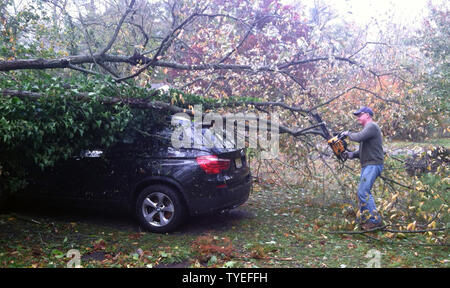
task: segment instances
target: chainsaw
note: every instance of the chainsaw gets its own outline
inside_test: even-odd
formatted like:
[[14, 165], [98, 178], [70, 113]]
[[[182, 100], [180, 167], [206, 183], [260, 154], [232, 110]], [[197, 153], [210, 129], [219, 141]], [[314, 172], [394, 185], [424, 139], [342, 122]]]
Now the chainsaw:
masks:
[[331, 148], [338, 159], [344, 162], [346, 161], [348, 157], [346, 153], [342, 153], [346, 151], [347, 151], [347, 143], [345, 140], [346, 136], [343, 136], [341, 131], [340, 133], [330, 139], [326, 140]]
[[328, 144], [331, 148], [335, 155], [340, 161], [344, 162], [346, 161], [348, 157], [346, 153], [343, 152], [347, 151], [347, 143], [345, 140], [346, 136], [342, 135], [343, 134], [342, 132], [338, 133], [333, 136], [331, 135], [326, 126], [326, 123], [322, 121], [322, 120], [319, 114], [312, 114], [313, 116], [319, 124], [322, 130], [322, 136], [326, 139]]

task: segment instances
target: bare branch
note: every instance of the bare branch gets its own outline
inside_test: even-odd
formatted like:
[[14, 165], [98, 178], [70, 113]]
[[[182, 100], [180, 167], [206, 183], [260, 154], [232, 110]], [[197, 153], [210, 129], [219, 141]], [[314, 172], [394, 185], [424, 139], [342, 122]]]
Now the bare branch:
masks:
[[221, 59], [218, 63], [222, 63], [228, 59], [232, 54], [240, 48], [251, 33], [253, 29], [258, 22], [256, 21], [255, 21], [246, 33], [243, 38], [238, 45], [234, 48]]
[[389, 102], [394, 103], [400, 105], [406, 105], [406, 104], [399, 102], [395, 100], [387, 99], [383, 98], [376, 93], [364, 88], [356, 86], [352, 86], [354, 87], [349, 88], [328, 100], [328, 101], [322, 103], [309, 109], [308, 112], [310, 112], [319, 108], [327, 105], [334, 101], [340, 97], [353, 90], [358, 90], [363, 91], [369, 93], [382, 100], [386, 102]]
[[305, 86], [288, 71], [287, 70], [283, 70], [279, 72], [281, 72], [281, 73], [286, 75], [287, 76], [297, 84], [304, 90], [307, 90]]
[[360, 52], [369, 45], [384, 45], [388, 46], [390, 45], [385, 43], [379, 42], [369, 42], [371, 41], [367, 42], [360, 48], [351, 55], [346, 58], [351, 58], [353, 57]]
[[80, 67], [74, 65], [69, 63], [67, 67], [68, 68], [82, 72], [87, 74], [98, 75], [103, 75], [97, 72]]
[[[82, 17], [79, 7], [77, 7], [78, 9], [80, 23], [82, 24], [83, 28], [83, 32], [85, 39], [87, 46], [88, 44], [88, 49], [92, 59], [97, 66], [98, 64], [95, 58], [94, 58], [92, 49], [90, 43], [90, 38], [85, 24]], [[76, 67], [72, 65], [69, 65], [69, 68], [74, 67]], [[76, 70], [84, 72], [85, 71], [78, 69], [74, 69]]]
[[115, 78], [119, 78], [120, 76], [104, 63], [103, 62], [99, 62], [98, 65], [100, 66], [105, 70], [115, 77]]
[[438, 228], [434, 229], [430, 229], [412, 230], [401, 230], [383, 229], [383, 231], [384, 231], [392, 233], [404, 233], [406, 234], [419, 233], [436, 232], [449, 230], [449, 228]]
[[[184, 26], [191, 22], [197, 14], [195, 13], [190, 16], [178, 26], [169, 33], [166, 37], [161, 43], [156, 53], [151, 60], [142, 67], [137, 71], [131, 75], [117, 79], [115, 81], [119, 82], [133, 78], [137, 76], [147, 69], [151, 66], [155, 66], [155, 64], [159, 59], [167, 50], [171, 44], [176, 35], [174, 34], [181, 30]], [[145, 61], [145, 57], [143, 57], [144, 59]]]
[[394, 103], [399, 105], [403, 105], [406, 106], [406, 104], [400, 102], [395, 100], [390, 99], [386, 99], [382, 97], [378, 94], [374, 92], [364, 88], [360, 87], [355, 87], [355, 89], [366, 92], [370, 94], [371, 94], [377, 98], [386, 102], [389, 102]]
[[127, 23], [134, 26], [138, 28], [142, 34], [144, 38], [144, 44], [143, 42], [142, 47], [146, 47], [150, 38], [143, 27], [144, 26], [139, 24], [129, 21]]
[[[252, 32], [253, 28], [259, 23], [266, 19], [267, 18], [274, 17], [278, 17], [274, 15], [266, 15], [266, 16], [256, 19], [253, 23], [248, 29], [246, 33], [238, 45], [234, 48], [221, 59], [218, 63], [222, 63], [228, 59], [231, 55], [241, 47], [248, 37]], [[232, 19], [236, 20], [238, 19], [234, 18]]]
[[282, 102], [245, 102], [245, 104], [249, 105], [258, 106], [256, 107], [265, 106], [277, 106], [291, 111], [298, 112], [302, 112], [307, 113], [310, 111], [299, 107], [293, 107], [286, 104]]
[[213, 18], [218, 17], [222, 17], [229, 18], [238, 22], [244, 25], [249, 28], [253, 25], [250, 25], [246, 23], [246, 22], [241, 19], [238, 18], [227, 14], [223, 14], [220, 13], [216, 14], [198, 14], [198, 16]]
[[106, 52], [110, 50], [114, 42], [115, 42], [122, 25], [125, 20], [125, 19], [132, 10], [133, 7], [135, 3], [135, 0], [132, 0], [127, 8], [127, 9], [123, 15], [122, 16], [116, 28], [112, 37], [106, 46], [100, 53], [100, 55], [102, 55], [106, 54]]

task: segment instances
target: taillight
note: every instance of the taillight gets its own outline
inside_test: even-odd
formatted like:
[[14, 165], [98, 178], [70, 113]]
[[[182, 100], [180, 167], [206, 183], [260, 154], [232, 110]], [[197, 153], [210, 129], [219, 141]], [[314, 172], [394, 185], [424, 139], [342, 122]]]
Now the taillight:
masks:
[[213, 155], [208, 155], [206, 156], [201, 156], [196, 158], [196, 160], [199, 165], [206, 173], [207, 174], [218, 174], [222, 171], [220, 170], [225, 170], [229, 169], [230, 165], [230, 160], [228, 159], [219, 159], [217, 156]]

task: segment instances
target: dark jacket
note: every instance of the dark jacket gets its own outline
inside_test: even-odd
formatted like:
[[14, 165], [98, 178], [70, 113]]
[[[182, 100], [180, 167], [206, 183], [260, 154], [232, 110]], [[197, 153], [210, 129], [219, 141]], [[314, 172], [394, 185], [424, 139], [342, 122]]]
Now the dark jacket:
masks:
[[370, 122], [365, 126], [361, 132], [355, 133], [350, 133], [348, 136], [350, 140], [354, 141], [359, 142], [359, 150], [353, 153], [353, 158], [360, 158], [361, 166], [364, 167], [368, 165], [382, 165], [384, 161], [384, 153], [382, 145], [382, 134], [378, 124], [374, 122]]

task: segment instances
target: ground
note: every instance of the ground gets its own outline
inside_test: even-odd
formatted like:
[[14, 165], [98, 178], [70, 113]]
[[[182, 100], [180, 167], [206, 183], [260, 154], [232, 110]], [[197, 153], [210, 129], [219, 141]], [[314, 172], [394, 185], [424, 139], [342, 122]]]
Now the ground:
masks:
[[338, 206], [322, 206], [318, 203], [299, 196], [296, 190], [270, 190], [256, 186], [247, 203], [240, 207], [227, 213], [194, 217], [176, 232], [168, 234], [157, 234], [142, 232], [134, 220], [126, 214], [105, 208], [45, 207], [35, 204], [22, 205], [11, 212], [0, 215], [0, 267], [66, 267], [70, 260], [67, 256], [68, 250], [78, 249], [81, 267], [267, 267], [364, 267], [373, 264], [383, 267], [450, 267], [450, 258], [448, 246], [438, 246], [426, 242], [421, 234], [392, 240], [382, 232], [363, 235], [332, 234], [339, 221], [342, 209]]
[[[177, 231], [169, 234], [156, 234], [141, 231], [136, 221], [125, 212], [107, 205], [93, 207], [36, 203], [31, 201], [19, 202], [16, 208], [0, 215], [0, 267], [66, 267], [75, 263], [85, 267], [292, 267], [365, 267], [369, 266], [390, 267], [450, 267], [450, 255], [448, 243], [429, 243], [425, 234], [392, 235], [382, 231], [366, 234], [335, 234], [336, 230], [342, 230], [343, 206], [325, 204], [302, 195], [309, 195], [294, 186], [284, 189], [255, 185], [250, 197], [244, 205], [225, 214], [216, 214], [193, 217]], [[390, 153], [394, 151], [404, 154], [417, 147], [427, 147], [431, 144], [450, 147], [449, 139], [440, 139], [435, 143], [392, 142], [389, 148]], [[447, 231], [436, 232], [444, 240], [448, 238]], [[78, 263], [71, 258], [80, 256]]]

